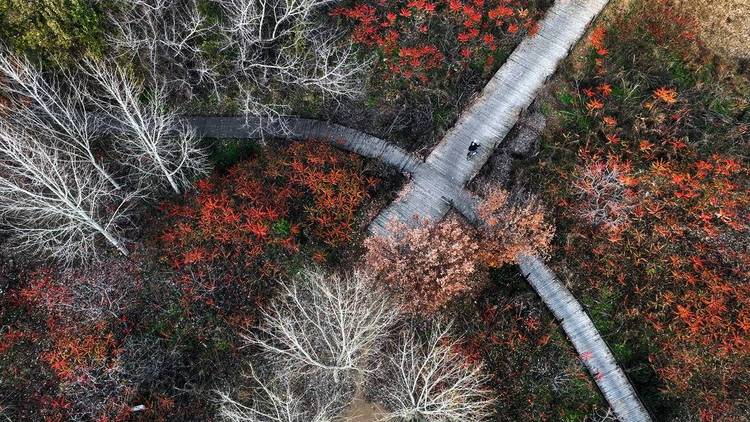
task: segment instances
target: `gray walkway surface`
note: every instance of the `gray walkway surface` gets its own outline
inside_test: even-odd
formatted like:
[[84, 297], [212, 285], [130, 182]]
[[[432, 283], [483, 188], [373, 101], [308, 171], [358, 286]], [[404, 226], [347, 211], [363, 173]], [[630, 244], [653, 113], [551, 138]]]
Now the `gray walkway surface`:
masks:
[[[477, 217], [471, 210], [476, 201], [468, 197], [463, 188], [475, 176], [516, 123], [521, 113], [532, 103], [538, 92], [560, 63], [586, 31], [589, 24], [607, 4], [608, 0], [557, 0], [540, 24], [538, 33], [522, 42], [484, 88], [478, 99], [462, 113], [457, 123], [426, 159], [426, 165], [418, 167], [400, 199], [384, 210], [372, 223], [370, 229], [374, 234], [387, 235], [390, 221], [397, 220], [408, 224], [416, 222], [415, 216], [437, 221], [443, 218], [453, 205], [472, 219]], [[652, 420], [648, 412], [591, 320], [577, 300], [540, 259], [532, 256], [519, 256], [519, 264], [523, 274], [558, 320], [617, 417], [624, 422], [639, 422]], [[483, 146], [471, 160], [465, 157], [472, 140]]]
[[568, 289], [562, 284], [539, 258], [525, 255], [518, 257], [519, 265], [523, 274], [559, 322], [580, 356], [582, 361], [594, 378], [596, 383], [619, 420], [624, 421], [651, 421], [650, 416], [631, 385], [628, 379], [617, 363], [610, 349], [600, 335], [589, 316]]
[[185, 121], [196, 130], [197, 136], [213, 138], [257, 138], [262, 135], [277, 136], [288, 139], [303, 140], [314, 139], [330, 143], [339, 148], [370, 158], [375, 159], [396, 167], [402, 171], [411, 173], [416, 171], [423, 163], [421, 159], [384, 140], [353, 129], [336, 124], [318, 120], [292, 117], [285, 117], [283, 133], [278, 127], [268, 127], [259, 123], [247, 122], [244, 117], [203, 116], [186, 116]]

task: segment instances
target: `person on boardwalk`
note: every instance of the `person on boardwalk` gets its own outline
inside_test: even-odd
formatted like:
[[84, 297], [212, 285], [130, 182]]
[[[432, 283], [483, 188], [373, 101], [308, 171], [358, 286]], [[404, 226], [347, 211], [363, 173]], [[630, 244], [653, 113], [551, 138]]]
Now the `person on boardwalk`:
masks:
[[480, 146], [480, 144], [473, 140], [468, 148], [467, 159], [470, 158], [476, 154]]

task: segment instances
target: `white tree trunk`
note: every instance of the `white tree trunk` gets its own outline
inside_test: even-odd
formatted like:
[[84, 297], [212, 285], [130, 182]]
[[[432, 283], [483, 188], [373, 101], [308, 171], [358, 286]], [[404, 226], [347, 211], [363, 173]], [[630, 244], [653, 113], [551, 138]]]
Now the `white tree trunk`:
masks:
[[181, 194], [185, 186], [189, 186], [191, 178], [205, 174], [209, 168], [206, 153], [199, 146], [194, 131], [182, 122], [174, 111], [168, 111], [165, 87], [155, 81], [149, 104], [142, 103], [139, 98], [144, 95], [144, 87], [133, 80], [120, 67], [108, 68], [99, 63], [89, 63], [87, 67], [90, 75], [99, 83], [106, 95], [99, 102], [113, 120], [113, 129], [117, 150], [122, 158], [121, 163], [135, 170], [139, 185], [151, 188], [156, 184], [166, 184], [177, 194]]
[[97, 127], [96, 121], [88, 114], [87, 107], [91, 105], [91, 98], [86, 88], [75, 75], [63, 72], [60, 76], [46, 75], [26, 58], [0, 49], [0, 72], [3, 76], [0, 80], [0, 87], [9, 96], [11, 103], [9, 118], [29, 132], [45, 138], [52, 143], [66, 148], [68, 152], [89, 162], [114, 188], [121, 189], [121, 185], [115, 179], [94, 156], [93, 149]]
[[[0, 126], [0, 220], [11, 229], [13, 248], [19, 250], [33, 250], [47, 253], [66, 262], [89, 258], [97, 253], [97, 235], [101, 235], [124, 255], [129, 253], [116, 234], [120, 222], [126, 220], [129, 203], [138, 193], [134, 193], [123, 197], [90, 162], [78, 160], [76, 156], [59, 147], [50, 145], [31, 136], [21, 128], [6, 123]], [[115, 211], [104, 211], [113, 206]]]

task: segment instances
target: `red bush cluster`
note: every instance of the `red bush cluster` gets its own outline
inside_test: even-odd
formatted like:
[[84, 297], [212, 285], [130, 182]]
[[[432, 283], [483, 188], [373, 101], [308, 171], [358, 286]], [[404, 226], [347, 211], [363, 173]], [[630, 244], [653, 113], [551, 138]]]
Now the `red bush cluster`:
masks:
[[[377, 181], [364, 173], [362, 161], [328, 145], [310, 141], [281, 146], [275, 156], [259, 156], [197, 182], [196, 189], [180, 201], [162, 204], [152, 240], [145, 246], [134, 245], [130, 258], [107, 258], [87, 268], [56, 271], [43, 268], [32, 273], [19, 275], [19, 285], [0, 297], [0, 376], [15, 390], [19, 407], [16, 414], [35, 420], [59, 421], [74, 420], [123, 421], [136, 417], [151, 420], [205, 420], [215, 410], [198, 394], [177, 404], [172, 396], [175, 386], [199, 384], [216, 375], [213, 371], [234, 371], [241, 362], [235, 327], [250, 328], [275, 276], [285, 269], [284, 262], [298, 258], [295, 253], [304, 247], [322, 260], [325, 252], [349, 242], [358, 208]], [[145, 408], [134, 415], [131, 409], [141, 403]], [[160, 264], [160, 260], [172, 265], [174, 272]], [[189, 358], [189, 365], [182, 365], [181, 357]]]
[[367, 196], [367, 189], [377, 182], [363, 175], [358, 160], [339, 152], [324, 144], [310, 142], [292, 144], [275, 157], [267, 159], [256, 158], [242, 162], [230, 168], [226, 174], [217, 174], [197, 182], [197, 190], [181, 203], [164, 203], [162, 208], [170, 220], [161, 237], [174, 267], [218, 261], [242, 262], [246, 267], [261, 266], [260, 256], [272, 250], [297, 251], [300, 234], [304, 231], [327, 245], [336, 246], [349, 240], [357, 208]]
[[[111, 262], [103, 262], [95, 269], [57, 272], [50, 269], [42, 269], [28, 275], [23, 286], [12, 294], [11, 302], [25, 310], [36, 324], [20, 319], [21, 328], [7, 331], [0, 347], [0, 361], [5, 354], [16, 362], [23, 362], [23, 366], [2, 374], [15, 382], [32, 382], [22, 387], [36, 391], [46, 421], [68, 421], [73, 414], [76, 418], [106, 421], [123, 420], [129, 413], [128, 401], [134, 397], [135, 391], [129, 388], [126, 378], [121, 369], [121, 337], [126, 306], [136, 301], [132, 296], [120, 295], [136, 285], [136, 280], [127, 273], [131, 268], [127, 260], [118, 260]], [[33, 384], [41, 380], [25, 378], [39, 370], [51, 374], [45, 383]], [[128, 289], [120, 290], [117, 281], [127, 280]]]
[[[688, 18], [680, 15], [664, 0], [637, 7], [634, 15], [616, 25], [617, 39], [598, 28], [591, 34], [591, 55], [595, 60], [587, 75], [573, 82], [574, 100], [569, 107], [580, 119], [566, 139], [580, 138], [574, 143], [560, 145], [561, 149], [570, 149], [573, 166], [560, 166], [556, 172], [565, 185], [552, 183], [547, 193], [566, 211], [559, 214], [583, 216], [586, 223], [572, 222], [567, 227], [562, 251], [594, 296], [603, 289], [604, 280], [613, 280], [612, 289], [619, 292], [623, 318], [633, 324], [634, 342], [650, 332], [648, 341], [658, 345], [647, 359], [664, 384], [663, 394], [687, 400], [689, 407], [706, 420], [738, 414], [736, 402], [745, 394], [736, 388], [750, 373], [745, 363], [750, 356], [750, 285], [746, 282], [750, 264], [746, 240], [750, 229], [750, 189], [746, 162], [733, 145], [747, 141], [748, 126], [728, 115], [718, 120], [705, 103], [715, 95], [701, 83], [690, 85], [686, 75], [671, 76], [667, 70], [679, 65], [684, 75], [694, 71], [691, 66], [701, 58], [690, 55], [695, 46]], [[646, 59], [632, 56], [631, 46], [643, 49], [643, 36], [653, 43]], [[592, 230], [591, 223], [617, 230]], [[654, 331], [643, 331], [644, 324]]]
[[476, 60], [483, 64], [492, 64], [493, 54], [504, 41], [536, 31], [535, 13], [530, 13], [525, 2], [520, 0], [472, 0], [468, 1], [454, 0], [380, 0], [376, 2], [358, 3], [348, 7], [340, 7], [333, 10], [332, 15], [346, 18], [356, 24], [352, 32], [352, 39], [356, 44], [379, 49], [390, 74], [427, 83], [436, 71], [446, 71], [453, 62], [465, 66]]

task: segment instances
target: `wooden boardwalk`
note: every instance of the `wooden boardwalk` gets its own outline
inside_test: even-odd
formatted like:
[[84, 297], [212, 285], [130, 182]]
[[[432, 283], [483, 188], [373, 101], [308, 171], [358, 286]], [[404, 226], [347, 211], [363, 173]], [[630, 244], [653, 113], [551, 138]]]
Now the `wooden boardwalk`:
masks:
[[[435, 221], [442, 219], [453, 205], [471, 220], [476, 220], [474, 209], [476, 202], [463, 188], [476, 175], [517, 121], [520, 115], [532, 102], [540, 89], [584, 33], [592, 20], [601, 12], [609, 0], [557, 0], [540, 24], [539, 31], [536, 35], [523, 41], [485, 87], [477, 100], [463, 112], [456, 124], [426, 159], [426, 165], [418, 166], [414, 169], [412, 178], [401, 197], [380, 213], [370, 226], [371, 232], [377, 235], [387, 235], [390, 221], [395, 220], [414, 225], [417, 216]], [[648, 412], [591, 320], [571, 293], [536, 256], [519, 256], [519, 264], [523, 274], [558, 320], [614, 412], [622, 422], [652, 421]], [[466, 156], [469, 145], [473, 140], [483, 146], [470, 161]]]
[[[530, 105], [539, 90], [587, 29], [588, 25], [606, 5], [608, 0], [557, 0], [539, 24], [539, 30], [536, 35], [523, 40], [484, 88], [478, 98], [462, 113], [457, 123], [446, 135], [425, 161], [432, 169], [414, 175], [408, 193], [381, 213], [371, 225], [371, 231], [376, 234], [386, 234], [387, 222], [394, 219], [409, 223], [417, 212], [424, 219], [439, 220], [450, 210], [444, 199], [454, 199], [450, 195], [456, 192], [455, 186], [462, 187], [476, 175], [498, 145], [514, 126], [521, 112]], [[477, 141], [482, 146], [472, 160], [465, 158], [471, 141]]]
[[579, 303], [566, 287], [560, 282], [541, 260], [533, 256], [523, 255], [518, 257], [519, 265], [523, 274], [559, 322], [612, 409], [619, 420], [624, 422], [651, 421], [650, 416], [626, 376], [617, 363], [611, 351], [600, 335], [590, 318]]
[[184, 119], [190, 126], [194, 128], [198, 136], [213, 138], [258, 138], [262, 135], [277, 136], [288, 139], [301, 140], [315, 139], [330, 143], [337, 147], [366, 157], [375, 159], [391, 165], [404, 172], [413, 173], [424, 164], [421, 159], [384, 140], [356, 130], [336, 124], [318, 120], [290, 117], [284, 118], [284, 131], [282, 132], [276, 127], [268, 127], [257, 122], [246, 122], [245, 117], [201, 116], [189, 116]]
[[[523, 256], [517, 258], [523, 274], [561, 325], [608, 402], [619, 419], [624, 422], [638, 422], [651, 420], [647, 411], [636, 395], [625, 374], [617, 364], [610, 350], [581, 306], [569, 291], [537, 257]], [[297, 140], [318, 139], [329, 142], [338, 147], [372, 158], [381, 160], [402, 170], [413, 174], [415, 180], [433, 180], [429, 190], [419, 185], [413, 185], [409, 194], [422, 196], [424, 201], [409, 203], [417, 207], [419, 203], [430, 204], [435, 208], [426, 210], [432, 215], [444, 215], [452, 205], [473, 222], [478, 222], [475, 210], [479, 200], [460, 185], [442, 175], [433, 167], [384, 140], [338, 125], [307, 119], [289, 118], [286, 123], [288, 129], [284, 137]], [[194, 116], [185, 118], [200, 136], [215, 138], [256, 138], [261, 135], [255, 125], [247, 125], [243, 117], [222, 117]], [[413, 208], [409, 211], [423, 216], [424, 209]], [[436, 190], [445, 196], [436, 198], [431, 196]]]

